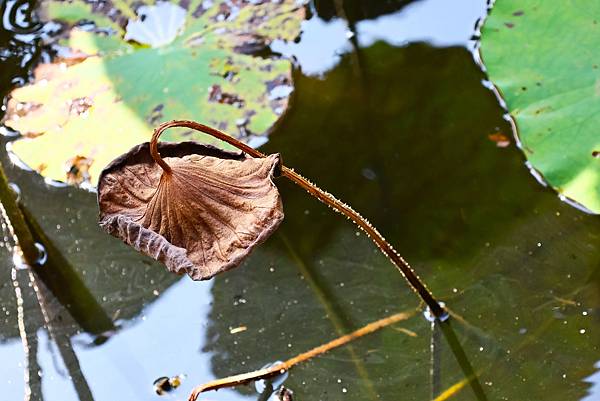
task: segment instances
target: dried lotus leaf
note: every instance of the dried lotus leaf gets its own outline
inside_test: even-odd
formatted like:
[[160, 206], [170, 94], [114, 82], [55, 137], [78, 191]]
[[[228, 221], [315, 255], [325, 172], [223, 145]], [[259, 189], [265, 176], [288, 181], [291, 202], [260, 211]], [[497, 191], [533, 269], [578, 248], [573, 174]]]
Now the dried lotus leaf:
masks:
[[264, 241], [277, 227], [283, 218], [281, 198], [272, 179], [280, 164], [279, 155], [271, 155], [264, 158], [254, 158], [224, 151], [192, 142], [174, 144], [160, 143], [157, 148], [171, 171], [165, 171], [152, 159], [149, 143], [138, 145], [106, 167], [99, 178], [98, 199], [100, 210], [100, 224], [105, 230], [138, 250], [165, 264], [171, 272], [188, 274], [195, 280], [204, 280], [238, 265], [251, 251], [253, 247]]

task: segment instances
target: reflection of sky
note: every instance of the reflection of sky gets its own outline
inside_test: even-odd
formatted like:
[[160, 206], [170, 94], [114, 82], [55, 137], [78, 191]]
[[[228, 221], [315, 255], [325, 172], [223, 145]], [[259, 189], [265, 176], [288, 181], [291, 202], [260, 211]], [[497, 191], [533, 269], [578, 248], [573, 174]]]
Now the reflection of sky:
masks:
[[295, 56], [304, 73], [308, 75], [316, 75], [321, 74], [333, 68], [339, 63], [342, 54], [346, 53], [352, 49], [347, 37], [347, 25], [345, 21], [340, 19], [336, 19], [326, 22], [316, 16], [302, 23], [302, 35], [299, 43], [285, 43], [281, 41], [276, 41], [271, 44], [272, 50], [287, 56]]
[[404, 45], [411, 42], [424, 41], [438, 47], [459, 45], [464, 46], [468, 45], [473, 34], [476, 21], [486, 13], [486, 7], [485, 2], [474, 0], [423, 0], [407, 6], [398, 12], [380, 17], [374, 20], [368, 20], [360, 22], [357, 27], [357, 33], [361, 47], [368, 47], [378, 40], [385, 41], [393, 45]]
[[579, 401], [596, 401], [600, 400], [600, 360], [595, 365], [598, 371], [586, 378], [584, 382], [591, 383], [591, 387], [589, 389], [589, 394]]
[[[89, 348], [82, 344], [84, 338], [87, 342], [87, 335], [76, 336], [72, 342], [83, 373], [96, 400], [185, 400], [193, 387], [215, 378], [211, 371], [210, 353], [202, 352], [212, 297], [210, 290], [213, 282], [193, 282], [185, 277], [171, 287], [133, 322], [103, 345]], [[67, 376], [67, 371], [55, 345], [49, 341], [45, 330], [39, 330], [38, 360], [43, 372], [42, 383], [45, 400], [69, 401], [78, 399], [73, 385]], [[21, 342], [17, 340], [0, 346], [0, 372], [2, 376], [2, 399], [13, 400], [23, 399], [23, 370], [24, 357]], [[160, 397], [154, 393], [152, 386], [154, 380], [162, 376], [173, 376], [181, 373], [187, 375], [179, 389], [168, 396]], [[218, 400], [236, 401], [249, 399], [231, 390], [219, 390]], [[209, 393], [201, 399], [209, 401], [213, 399]]]
[[22, 344], [20, 340], [12, 340], [7, 342], [0, 344], [0, 379], [2, 397], [7, 396], [11, 400], [22, 400], [24, 397], [24, 378], [23, 371], [25, 356]]
[[68, 372], [55, 344], [49, 337], [47, 331], [39, 329], [37, 333], [38, 335], [38, 351], [37, 356], [38, 362], [42, 371], [42, 390], [44, 398], [48, 400], [77, 400], [77, 394], [73, 384], [68, 375]]
[[[427, 42], [435, 46], [469, 46], [476, 21], [486, 13], [486, 2], [479, 0], [422, 0], [407, 6], [395, 13], [384, 15], [372, 20], [364, 20], [357, 23], [356, 30], [358, 42], [361, 47], [367, 47], [378, 41], [384, 41], [392, 45], [401, 46], [413, 42]], [[299, 43], [284, 43], [278, 40], [271, 45], [273, 51], [296, 58], [304, 73], [308, 75], [320, 75], [336, 66], [343, 54], [353, 50], [349, 41], [350, 32], [344, 20], [336, 19], [326, 22], [315, 16], [302, 24], [302, 35]]]
[[[115, 393], [123, 400], [186, 399], [189, 392], [194, 386], [215, 378], [211, 372], [210, 354], [201, 352], [205, 341], [204, 334], [206, 330], [212, 297], [210, 293], [212, 282], [193, 282], [185, 277], [170, 288], [161, 296], [159, 301], [146, 309], [134, 325], [112, 339], [103, 346], [89, 349], [75, 347], [84, 374], [87, 378], [95, 398], [99, 400], [116, 400]], [[173, 376], [181, 373], [188, 375], [182, 385], [172, 397], [159, 397], [153, 393], [152, 384], [155, 379], [162, 376]], [[239, 400], [245, 398], [230, 390], [219, 391], [219, 400]], [[211, 400], [210, 394], [202, 399]]]

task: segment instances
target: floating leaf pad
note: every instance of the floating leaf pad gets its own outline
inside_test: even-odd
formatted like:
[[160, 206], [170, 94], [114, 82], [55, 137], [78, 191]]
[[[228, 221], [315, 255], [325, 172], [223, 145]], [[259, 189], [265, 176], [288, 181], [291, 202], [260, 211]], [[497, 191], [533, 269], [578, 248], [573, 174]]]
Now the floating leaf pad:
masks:
[[540, 172], [548, 183], [564, 196], [574, 200], [593, 212], [600, 213], [600, 56], [598, 52], [600, 44], [600, 2], [577, 0], [563, 6], [540, 0], [498, 0], [483, 27], [481, 53], [490, 78], [500, 91], [516, 123], [523, 151], [533, 167]]
[[[148, 4], [130, 1], [102, 2], [75, 0], [71, 1], [43, 1], [39, 10], [44, 19], [60, 22], [65, 28], [59, 43], [60, 50], [54, 60], [36, 68], [34, 82], [10, 93], [4, 123], [27, 138], [14, 142], [12, 149], [21, 160], [48, 178], [75, 183], [88, 182], [94, 184], [102, 168], [118, 155], [148, 138], [152, 127], [163, 121], [177, 118], [201, 121], [243, 138], [266, 134], [286, 109], [292, 86], [290, 60], [257, 57], [247, 54], [264, 48], [274, 39], [292, 40], [298, 35], [304, 14], [302, 3], [294, 0], [273, 1], [196, 1]], [[165, 135], [165, 139], [173, 141], [189, 138], [187, 132], [180, 130]]]

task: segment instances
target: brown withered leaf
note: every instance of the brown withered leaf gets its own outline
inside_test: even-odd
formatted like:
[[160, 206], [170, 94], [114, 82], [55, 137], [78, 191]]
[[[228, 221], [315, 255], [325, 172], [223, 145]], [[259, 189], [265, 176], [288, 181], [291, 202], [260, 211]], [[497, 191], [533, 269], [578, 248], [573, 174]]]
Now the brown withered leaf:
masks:
[[277, 227], [284, 217], [279, 193], [272, 179], [280, 164], [279, 155], [271, 155], [264, 158], [254, 158], [241, 154], [231, 153], [193, 142], [159, 143], [158, 149], [164, 160], [172, 169], [167, 173], [152, 159], [149, 142], [139, 145], [115, 160], [103, 170], [98, 183], [98, 199], [100, 210], [100, 224], [105, 230], [142, 252], [162, 262], [172, 271], [178, 273], [187, 272], [194, 281], [208, 279], [221, 272], [237, 266], [253, 247], [265, 240]]

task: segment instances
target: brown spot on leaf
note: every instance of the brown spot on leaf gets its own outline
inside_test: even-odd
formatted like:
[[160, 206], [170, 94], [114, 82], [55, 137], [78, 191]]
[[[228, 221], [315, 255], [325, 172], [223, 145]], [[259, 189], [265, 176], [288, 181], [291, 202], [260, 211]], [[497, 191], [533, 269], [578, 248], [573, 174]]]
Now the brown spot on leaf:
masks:
[[234, 45], [233, 49], [236, 53], [253, 55], [258, 53], [266, 49], [268, 44], [267, 38], [253, 33], [243, 33], [229, 39]]
[[510, 29], [511, 29], [515, 26], [514, 23], [509, 22], [505, 22], [504, 25]]
[[232, 10], [230, 6], [226, 3], [222, 3], [220, 4], [219, 5], [219, 9], [217, 13], [214, 18], [215, 23], [216, 22], [220, 22], [225, 20], [229, 18], [231, 15]]
[[215, 84], [210, 87], [209, 94], [209, 102], [215, 102], [223, 104], [227, 104], [232, 105], [241, 109], [244, 105], [244, 100], [237, 95], [229, 93], [223, 92], [220, 85]]
[[27, 114], [32, 113], [40, 109], [43, 105], [38, 103], [26, 102], [20, 102], [14, 99], [10, 99], [7, 106], [7, 113], [8, 119], [15, 119], [26, 116]]
[[600, 158], [600, 151], [596, 150], [595, 150], [593, 151], [592, 152], [592, 156], [596, 158]]
[[80, 115], [84, 113], [92, 106], [92, 100], [86, 97], [81, 97], [79, 98], [72, 99], [68, 101], [69, 114], [74, 115]]
[[36, 130], [24, 130], [19, 125], [19, 121], [21, 118], [25, 118], [29, 116], [36, 116], [43, 113], [42, 104], [30, 102], [20, 102], [13, 98], [12, 98], [7, 102], [6, 109], [6, 113], [2, 122], [7, 126], [14, 129], [18, 129], [21, 135], [29, 137], [35, 137], [44, 133]]
[[204, 2], [201, 2], [196, 8], [196, 9], [192, 11], [192, 16], [195, 18], [200, 18], [206, 11], [206, 9], [204, 7]]
[[524, 15], [524, 11], [520, 10], [513, 12], [513, 14], [511, 15], [516, 16], [520, 16]]
[[164, 104], [159, 104], [152, 110], [150, 114], [146, 119], [146, 120], [149, 124], [150, 125], [156, 125], [159, 121], [163, 119], [163, 114]]
[[280, 164], [278, 155], [271, 155], [265, 158], [253, 158], [190, 142], [176, 144], [162, 143], [157, 147], [171, 171], [165, 171], [152, 159], [149, 143], [138, 145], [112, 162], [101, 174], [98, 186], [98, 200], [100, 208], [100, 225], [107, 231], [142, 252], [164, 263], [172, 272], [187, 273], [195, 280], [204, 280], [238, 265], [254, 247], [266, 239], [277, 227], [283, 218], [283, 213], [280, 195], [272, 180], [274, 173]]
[[540, 108], [535, 110], [534, 113], [536, 115], [538, 115], [542, 113], [550, 112], [553, 110], [551, 106], [544, 106]]

